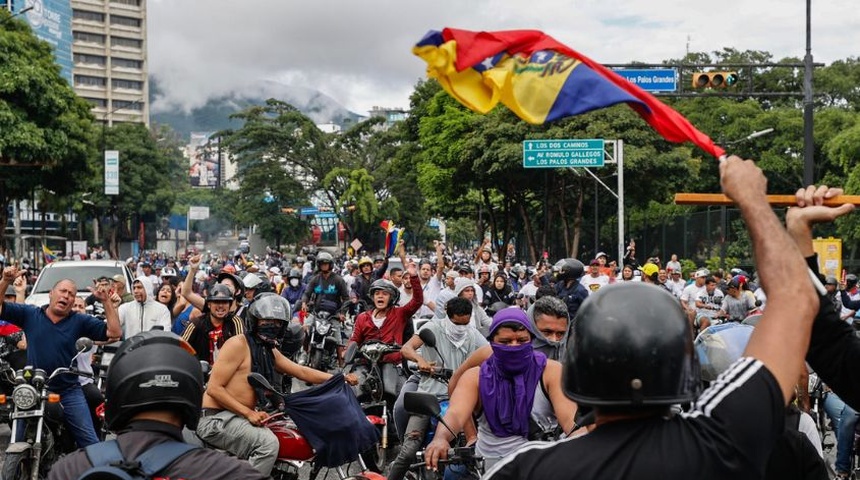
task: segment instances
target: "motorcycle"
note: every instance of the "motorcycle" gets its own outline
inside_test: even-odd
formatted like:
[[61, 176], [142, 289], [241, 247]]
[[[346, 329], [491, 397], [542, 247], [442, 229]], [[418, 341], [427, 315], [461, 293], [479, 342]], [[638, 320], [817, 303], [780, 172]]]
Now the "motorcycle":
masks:
[[[315, 453], [311, 445], [298, 429], [294, 422], [281, 411], [268, 418], [264, 425], [272, 431], [278, 439], [279, 443], [278, 458], [273, 469], [271, 476], [274, 480], [297, 480], [300, 467], [306, 462], [312, 462], [313, 466], [309, 479], [314, 480], [323, 466], [314, 463]], [[360, 474], [350, 476], [344, 466], [335, 467], [339, 480], [384, 480], [383, 476], [368, 470], [361, 455], [357, 459], [361, 470]], [[253, 387], [267, 391], [285, 399], [287, 394], [277, 390], [261, 375], [257, 373], [250, 373], [247, 380]]]
[[307, 365], [315, 370], [328, 371], [338, 366], [337, 348], [341, 343], [340, 334], [341, 326], [334, 322], [340, 322], [333, 314], [323, 310], [318, 310], [309, 315], [305, 321], [309, 332], [308, 355]]
[[380, 431], [380, 441], [377, 445], [374, 460], [375, 466], [380, 472], [387, 463], [397, 452], [395, 445], [396, 434], [390, 437], [390, 433], [393, 432], [393, 405], [398, 395], [398, 378], [400, 374], [397, 367], [389, 363], [382, 363], [382, 358], [387, 354], [399, 352], [401, 347], [395, 344], [388, 344], [376, 339], [367, 341], [358, 348], [355, 344], [351, 345], [345, 356], [345, 363], [349, 365], [354, 363], [354, 372], [358, 369], [362, 370], [359, 376], [361, 379], [358, 386], [353, 387], [363, 410], [370, 420]]
[[[11, 397], [14, 404], [12, 415], [11, 437], [2, 470], [2, 479], [7, 480], [37, 480], [46, 476], [51, 467], [61, 455], [74, 451], [77, 447], [71, 433], [66, 431], [60, 408], [58, 414], [54, 415], [48, 411], [51, 406], [58, 406], [60, 395], [49, 392], [49, 383], [56, 377], [67, 374], [77, 376], [83, 374], [71, 367], [59, 367], [48, 376], [44, 370], [26, 366], [15, 373], [15, 386]], [[76, 343], [77, 354], [70, 363], [74, 365], [78, 355], [90, 349], [93, 344], [89, 338], [80, 338]], [[23, 437], [18, 437], [18, 422], [25, 422]]]
[[[443, 419], [442, 407], [435, 395], [419, 392], [406, 392], [404, 396], [404, 407], [410, 414], [425, 415], [431, 418], [431, 426], [440, 423], [448, 429], [456, 439], [455, 444], [459, 445], [448, 450], [448, 459], [438, 461], [439, 467], [457, 466], [458, 478], [478, 479], [484, 474], [484, 464], [483, 457], [475, 453], [474, 446], [464, 446], [464, 437], [453, 432]], [[434, 480], [443, 478], [444, 468], [434, 471], [427, 469], [423, 451], [416, 453], [417, 463], [411, 464], [410, 469], [418, 479]], [[432, 439], [431, 432], [435, 433], [435, 427], [428, 430], [428, 440], [426, 440], [425, 447]]]
[[0, 337], [0, 395], [4, 401], [0, 402], [0, 422], [9, 424], [11, 419], [12, 407], [11, 403], [4, 400], [11, 397], [15, 384], [15, 366], [22, 366], [26, 361], [26, 350], [17, 350], [15, 344], [7, 337]]

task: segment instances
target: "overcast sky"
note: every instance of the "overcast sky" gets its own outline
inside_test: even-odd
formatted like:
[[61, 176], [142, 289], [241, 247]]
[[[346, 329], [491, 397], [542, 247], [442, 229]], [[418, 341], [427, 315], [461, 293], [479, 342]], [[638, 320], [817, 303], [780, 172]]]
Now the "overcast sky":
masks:
[[[408, 108], [408, 97], [416, 81], [425, 75], [424, 63], [411, 53], [411, 46], [429, 30], [451, 27], [475, 30], [540, 29], [580, 52], [602, 63], [655, 62], [684, 56], [689, 38], [690, 51], [711, 51], [729, 47], [772, 52], [775, 59], [791, 56], [803, 58], [805, 46], [805, 0], [448, 0], [422, 1], [406, 0], [148, 0], [149, 67], [167, 93], [166, 101], [153, 107], [187, 109], [201, 104], [211, 97], [238, 91], [257, 80], [274, 80], [291, 85], [317, 89], [356, 113], [365, 114], [373, 105]], [[860, 11], [857, 0], [813, 1], [813, 54], [816, 61], [825, 63], [860, 55]]]

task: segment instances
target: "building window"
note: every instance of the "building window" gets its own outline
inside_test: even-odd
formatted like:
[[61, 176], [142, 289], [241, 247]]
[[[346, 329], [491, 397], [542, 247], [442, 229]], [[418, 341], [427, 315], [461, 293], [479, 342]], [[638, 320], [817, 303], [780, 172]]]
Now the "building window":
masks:
[[95, 98], [87, 97], [81, 97], [93, 106], [96, 107], [101, 107], [103, 108], [107, 106], [107, 102], [106, 99]]
[[111, 3], [124, 4], [122, 5], [140, 6], [140, 0], [111, 0]]
[[76, 65], [82, 65], [105, 66], [106, 62], [106, 57], [98, 55], [94, 55], [75, 53], [74, 56], [74, 61]]
[[134, 110], [138, 111], [142, 110], [142, 102], [137, 101], [114, 100], [112, 103], [114, 109], [121, 109]]
[[137, 69], [142, 69], [143, 62], [139, 60], [128, 59], [116, 57], [112, 57], [112, 67], [122, 68]]
[[88, 21], [100, 23], [104, 23], [105, 17], [103, 13], [83, 10], [73, 9], [73, 19], [78, 20]]
[[105, 35], [86, 32], [78, 31], [74, 31], [73, 34], [74, 41], [79, 42], [89, 43], [101, 45], [105, 45]]
[[142, 90], [143, 86], [143, 82], [139, 81], [119, 79], [112, 79], [112, 88], [117, 89]]
[[129, 17], [116, 15], [111, 15], [110, 20], [112, 25], [119, 25], [131, 27], [141, 28], [141, 20], [136, 18]]
[[111, 39], [111, 45], [113, 46], [133, 48], [140, 49], [142, 46], [142, 40], [122, 37], [112, 36]]
[[83, 75], [74, 75], [74, 81], [76, 86], [91, 86], [102, 87], [106, 86], [106, 80], [104, 77], [100, 77]]

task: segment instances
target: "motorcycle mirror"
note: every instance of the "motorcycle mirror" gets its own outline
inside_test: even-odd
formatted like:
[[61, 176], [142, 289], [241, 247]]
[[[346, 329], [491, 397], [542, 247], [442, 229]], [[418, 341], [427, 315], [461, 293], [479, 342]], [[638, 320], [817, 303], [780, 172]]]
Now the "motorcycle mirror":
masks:
[[435, 418], [456, 438], [457, 436], [444, 420], [441, 415], [441, 408], [435, 395], [421, 392], [405, 392], [404, 397], [404, 407], [407, 412], [413, 414], [427, 415]]
[[351, 364], [355, 357], [358, 347], [357, 343], [353, 342], [349, 346], [346, 351], [344, 357], [344, 364]]
[[248, 381], [251, 386], [255, 388], [258, 388], [273, 392], [283, 397], [285, 395], [281, 392], [273, 387], [265, 377], [258, 373], [254, 372], [248, 375]]
[[208, 374], [211, 370], [211, 366], [209, 362], [204, 360], [200, 361], [201, 370], [204, 375]]
[[93, 345], [93, 341], [89, 338], [85, 337], [82, 337], [76, 340], [75, 347], [77, 352], [82, 352], [90, 349]]
[[419, 337], [424, 344], [431, 348], [436, 348], [436, 338], [434, 333], [428, 329], [423, 329], [418, 332]]
[[403, 404], [405, 410], [411, 414], [426, 415], [438, 418], [441, 412], [438, 400], [435, 395], [421, 392], [405, 392]]

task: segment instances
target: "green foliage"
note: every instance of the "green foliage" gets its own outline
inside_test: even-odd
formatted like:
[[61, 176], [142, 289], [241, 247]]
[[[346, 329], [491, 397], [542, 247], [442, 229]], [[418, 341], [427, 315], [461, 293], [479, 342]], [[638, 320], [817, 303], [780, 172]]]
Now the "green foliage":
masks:
[[[12, 200], [28, 198], [33, 190], [41, 187], [55, 197], [65, 196], [77, 190], [88, 175], [86, 160], [93, 151], [92, 117], [87, 103], [75, 95], [72, 89], [60, 75], [60, 71], [54, 60], [50, 45], [36, 37], [25, 22], [19, 19], [10, 19], [5, 9], [0, 15], [3, 25], [0, 29], [0, 169], [0, 222], [5, 225], [8, 205]], [[0, 230], [0, 247], [5, 247], [4, 233]]]

